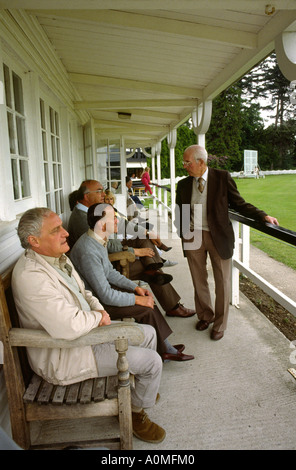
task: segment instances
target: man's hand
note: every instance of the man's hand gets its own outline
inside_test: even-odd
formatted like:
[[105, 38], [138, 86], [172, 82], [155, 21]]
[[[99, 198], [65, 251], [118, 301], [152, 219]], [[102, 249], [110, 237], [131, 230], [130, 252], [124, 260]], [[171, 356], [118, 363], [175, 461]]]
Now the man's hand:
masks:
[[111, 324], [111, 320], [109, 314], [104, 310], [101, 311], [102, 317], [102, 318], [99, 324], [99, 327], [102, 326], [110, 325]]
[[278, 220], [275, 218], [270, 216], [266, 216], [264, 220], [266, 220], [264, 221], [272, 224], [273, 224], [277, 226], [279, 226]]
[[134, 248], [134, 254], [139, 257], [145, 257], [143, 256], [153, 257], [155, 254], [153, 249], [151, 248]]
[[142, 288], [138, 286], [135, 290], [135, 301], [136, 305], [140, 305], [149, 307], [150, 308], [154, 308], [154, 300], [153, 295], [149, 290], [145, 289]]

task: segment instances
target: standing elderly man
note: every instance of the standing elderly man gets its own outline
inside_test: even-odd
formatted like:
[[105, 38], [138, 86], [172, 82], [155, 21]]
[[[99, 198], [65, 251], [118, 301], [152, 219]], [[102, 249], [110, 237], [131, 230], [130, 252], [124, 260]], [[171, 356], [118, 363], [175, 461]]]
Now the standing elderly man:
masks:
[[[54, 338], [75, 339], [98, 327], [111, 324], [109, 315], [99, 301], [90, 291], [86, 290], [83, 282], [65, 254], [69, 249], [67, 241], [68, 233], [63, 227], [59, 216], [47, 208], [34, 208], [24, 213], [19, 222], [18, 233], [22, 246], [26, 250], [15, 265], [12, 277], [12, 289], [21, 324], [25, 328], [45, 330]], [[30, 365], [36, 373], [52, 383], [64, 385], [94, 377], [114, 375], [118, 372], [116, 368], [117, 355], [114, 344], [108, 343], [88, 347], [69, 349], [41, 349], [27, 348]], [[162, 361], [156, 350], [156, 332], [150, 325], [142, 325], [145, 336], [144, 342], [138, 347], [130, 346], [127, 353], [130, 372], [136, 376], [135, 387], [131, 392], [132, 400], [132, 417], [134, 434], [140, 439], [149, 442], [161, 442], [165, 436], [165, 431], [155, 423], [151, 422], [143, 409], [155, 405], [162, 369]]]
[[[234, 234], [228, 211], [229, 207], [243, 215], [262, 222], [267, 222], [278, 225], [277, 219], [268, 215], [243, 199], [238, 190], [235, 182], [227, 171], [207, 167], [207, 151], [199, 145], [192, 145], [185, 150], [183, 157], [183, 164], [187, 171], [189, 176], [178, 183], [176, 195], [177, 214], [176, 223], [178, 234], [182, 237], [184, 253], [187, 258], [195, 291], [195, 300], [196, 312], [199, 320], [195, 328], [200, 331], [207, 329], [209, 325], [213, 323], [211, 334], [213, 340], [221, 339], [227, 326], [230, 298], [230, 272], [234, 243]], [[216, 292], [215, 309], [213, 309], [207, 280], [207, 253], [211, 260], [215, 282]]]

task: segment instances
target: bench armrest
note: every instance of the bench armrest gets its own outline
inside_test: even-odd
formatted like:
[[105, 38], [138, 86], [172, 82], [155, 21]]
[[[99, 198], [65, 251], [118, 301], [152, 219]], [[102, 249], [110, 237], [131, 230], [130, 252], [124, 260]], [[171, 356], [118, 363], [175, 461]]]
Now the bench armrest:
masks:
[[111, 262], [118, 261], [125, 261], [134, 262], [135, 260], [135, 254], [129, 251], [120, 251], [122, 252], [109, 253], [108, 255], [109, 259]]
[[140, 325], [136, 324], [121, 323], [120, 325], [115, 325], [113, 324], [96, 328], [92, 330], [87, 334], [73, 340], [56, 339], [50, 336], [46, 331], [21, 328], [12, 328], [9, 333], [9, 338], [11, 346], [20, 346], [42, 348], [72, 348], [88, 346], [105, 343], [112, 342], [120, 338], [126, 338], [131, 345], [138, 345], [142, 343], [144, 339], [144, 334]]

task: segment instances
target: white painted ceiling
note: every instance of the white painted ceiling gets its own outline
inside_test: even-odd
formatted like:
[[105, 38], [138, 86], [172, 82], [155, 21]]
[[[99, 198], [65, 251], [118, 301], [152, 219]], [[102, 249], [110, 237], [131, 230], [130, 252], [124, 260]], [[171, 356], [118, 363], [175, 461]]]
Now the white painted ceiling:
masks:
[[[103, 1], [85, 0], [14, 0], [0, 1], [0, 7], [9, 8], [13, 15], [14, 8], [24, 8], [41, 27], [52, 45], [77, 92], [76, 109], [83, 109], [93, 118], [98, 132], [103, 136], [125, 136], [126, 147], [149, 147], [161, 140], [172, 130], [190, 117], [192, 110], [204, 100], [211, 100], [273, 51], [275, 38], [296, 20], [296, 0], [278, 0], [267, 6], [267, 1], [255, 0], [110, 0]], [[118, 112], [131, 113], [130, 119], [119, 119]]]

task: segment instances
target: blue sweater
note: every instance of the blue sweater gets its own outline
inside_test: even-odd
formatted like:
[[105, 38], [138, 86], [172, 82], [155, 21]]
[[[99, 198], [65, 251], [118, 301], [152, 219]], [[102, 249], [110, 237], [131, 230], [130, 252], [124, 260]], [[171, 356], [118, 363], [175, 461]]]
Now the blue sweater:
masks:
[[[135, 305], [135, 298], [134, 291], [137, 285], [114, 269], [110, 261], [109, 261], [107, 248], [103, 246], [95, 239], [86, 232], [77, 241], [71, 250], [70, 257], [76, 269], [84, 281], [87, 287], [103, 304], [115, 306], [130, 306]], [[112, 285], [128, 290], [132, 292], [121, 292], [112, 288]]]

